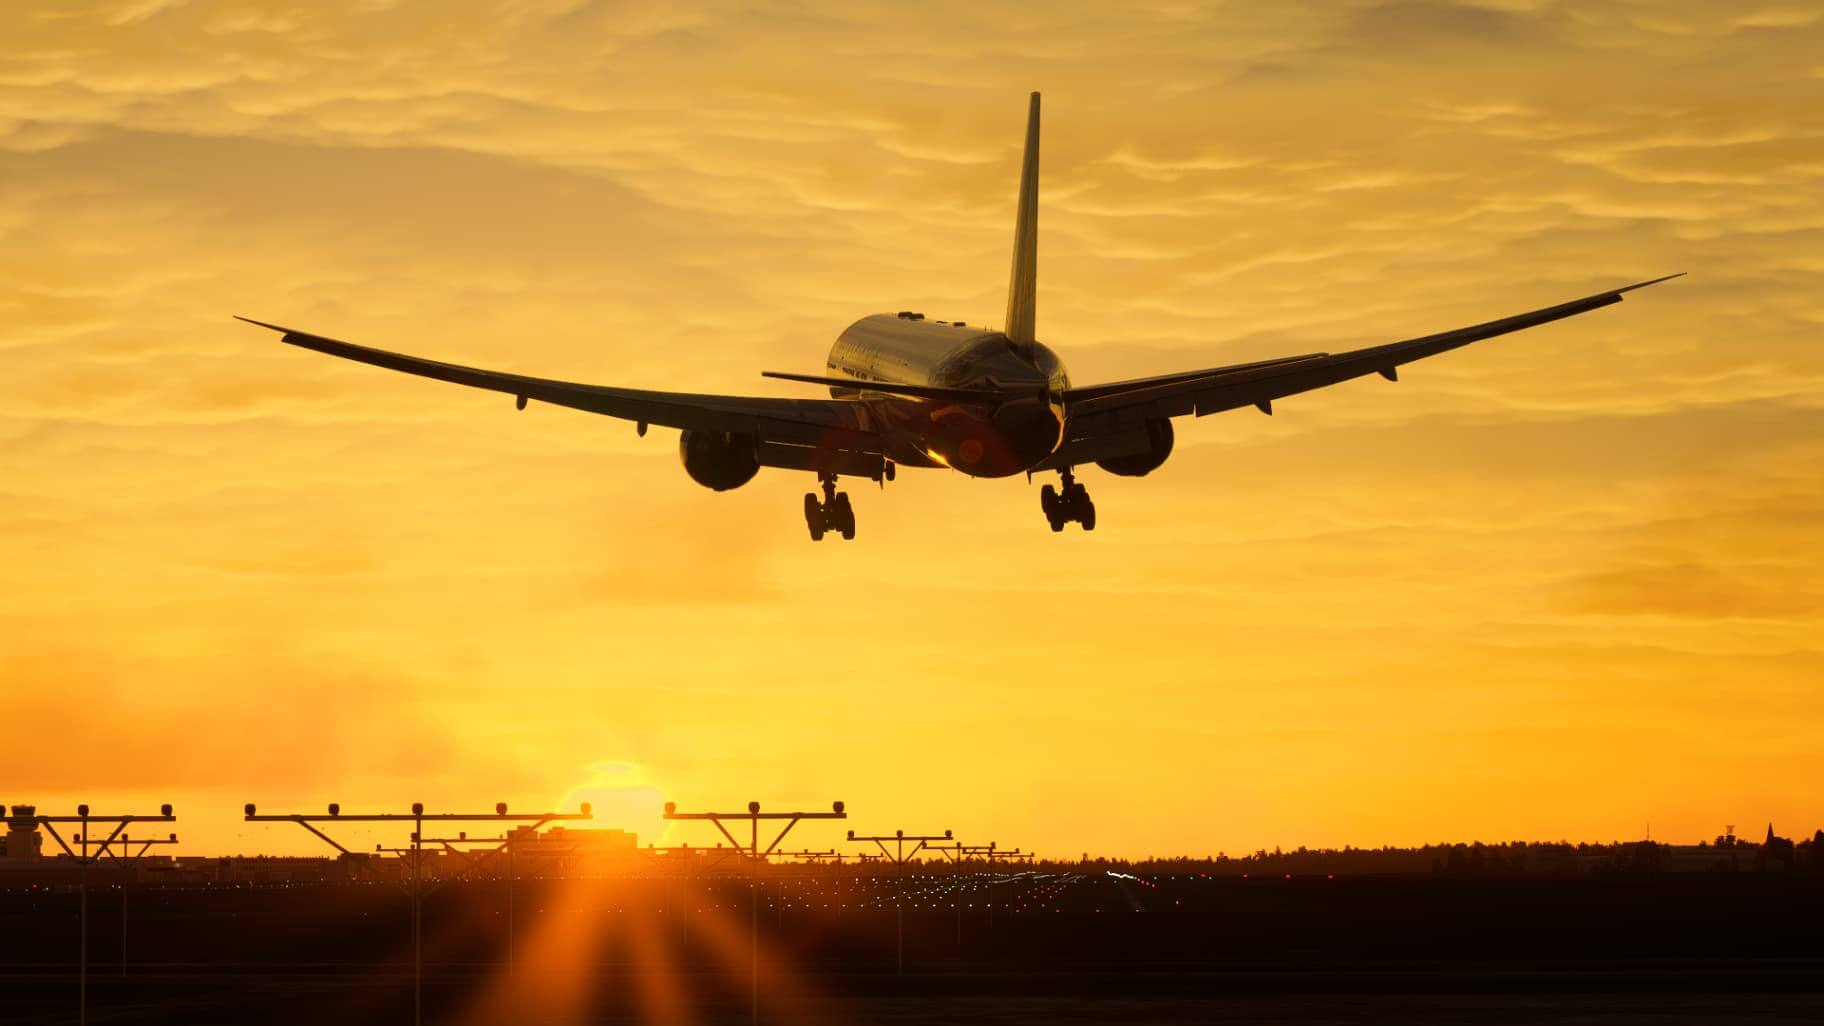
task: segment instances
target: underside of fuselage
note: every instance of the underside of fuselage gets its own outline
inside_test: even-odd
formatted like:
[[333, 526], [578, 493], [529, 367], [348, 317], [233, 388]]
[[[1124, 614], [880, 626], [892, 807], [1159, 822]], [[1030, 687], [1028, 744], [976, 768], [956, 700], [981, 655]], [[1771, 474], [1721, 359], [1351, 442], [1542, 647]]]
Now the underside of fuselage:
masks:
[[[976, 477], [1006, 477], [1031, 470], [1053, 454], [1065, 439], [1065, 419], [1061, 395], [1070, 386], [1062, 362], [1041, 343], [1016, 348], [1005, 334], [965, 324], [928, 320], [916, 313], [874, 314], [855, 323], [841, 334], [831, 350], [827, 366], [831, 376], [855, 379], [855, 387], [832, 386], [833, 397], [862, 399], [887, 427], [888, 457], [908, 466], [946, 466]], [[992, 402], [910, 399], [868, 388], [870, 383], [995, 391], [1005, 396]]]

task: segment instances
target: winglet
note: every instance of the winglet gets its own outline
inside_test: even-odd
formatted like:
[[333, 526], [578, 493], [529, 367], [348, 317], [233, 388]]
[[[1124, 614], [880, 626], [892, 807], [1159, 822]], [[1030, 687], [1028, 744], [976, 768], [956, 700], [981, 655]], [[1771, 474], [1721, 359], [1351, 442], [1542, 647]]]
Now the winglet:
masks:
[[1040, 95], [1036, 90], [1030, 97], [1029, 114], [1016, 210], [1016, 223], [1008, 299], [1004, 329], [1007, 338], [1022, 352], [1028, 351], [1035, 340], [1036, 288], [1036, 248], [1037, 238]]

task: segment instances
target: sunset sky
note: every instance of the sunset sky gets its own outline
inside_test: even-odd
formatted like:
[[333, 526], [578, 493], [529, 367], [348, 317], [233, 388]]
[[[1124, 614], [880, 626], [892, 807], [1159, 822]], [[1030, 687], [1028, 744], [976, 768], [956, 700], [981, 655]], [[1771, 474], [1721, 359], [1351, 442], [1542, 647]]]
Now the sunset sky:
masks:
[[[1440, 840], [1697, 838], [1824, 826], [1824, 13], [1817, 3], [1367, 0], [1333, 3], [817, 4], [24, 1], [0, 10], [0, 801], [132, 810], [174, 801], [186, 852], [315, 851], [302, 832], [242, 825], [238, 808], [546, 806], [587, 796], [652, 841], [652, 806], [820, 808], [843, 798], [859, 832], [942, 830], [1053, 854], [1167, 854]], [[1094, 534], [1046, 529], [1035, 483], [908, 471], [883, 490], [853, 482], [858, 539], [811, 544], [799, 508], [810, 475], [773, 470], [720, 495], [684, 476], [675, 433], [425, 381], [282, 346], [232, 313], [430, 357], [577, 381], [690, 391], [816, 396], [759, 370], [821, 372], [830, 340], [862, 314], [907, 309], [983, 323], [1002, 317], [1026, 93], [1045, 94], [1037, 330], [1081, 383], [1389, 341], [1485, 320], [1677, 270], [1691, 273], [1610, 308], [1275, 406], [1178, 422], [1178, 452], [1145, 480], [1085, 471], [1102, 522]]]

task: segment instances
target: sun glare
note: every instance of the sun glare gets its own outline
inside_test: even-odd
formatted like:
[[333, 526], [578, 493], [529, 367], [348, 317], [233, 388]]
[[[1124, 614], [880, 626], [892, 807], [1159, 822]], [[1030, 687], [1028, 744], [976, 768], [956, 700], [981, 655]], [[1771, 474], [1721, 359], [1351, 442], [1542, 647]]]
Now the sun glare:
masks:
[[634, 833], [641, 844], [663, 844], [670, 826], [663, 818], [663, 808], [668, 795], [646, 779], [645, 769], [631, 762], [603, 761], [588, 766], [589, 778], [567, 791], [556, 807], [571, 811], [587, 801], [593, 809], [593, 820], [578, 825], [578, 829], [620, 829]]

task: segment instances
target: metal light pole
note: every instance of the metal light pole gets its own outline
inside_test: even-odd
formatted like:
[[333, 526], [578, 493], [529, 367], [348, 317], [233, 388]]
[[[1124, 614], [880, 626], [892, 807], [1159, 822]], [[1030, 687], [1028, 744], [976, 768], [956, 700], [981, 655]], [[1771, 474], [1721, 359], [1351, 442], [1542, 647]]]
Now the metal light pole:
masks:
[[[94, 862], [111, 857], [123, 863], [123, 882], [125, 864], [138, 860], [138, 855], [128, 856], [123, 843], [121, 852], [112, 851], [115, 845], [122, 844], [122, 835], [130, 824], [141, 822], [175, 822], [171, 804], [162, 805], [158, 815], [137, 815], [93, 816], [87, 803], [78, 805], [76, 816], [40, 816], [32, 812], [21, 812], [25, 807], [15, 805], [13, 820], [29, 818], [49, 833], [64, 853], [76, 861], [78, 867], [79, 915], [79, 1025], [87, 1026], [88, 935], [87, 896], [88, 870]], [[77, 847], [73, 849], [56, 829], [56, 823], [78, 823]], [[96, 841], [91, 839], [91, 824], [115, 824], [103, 840]], [[124, 969], [124, 939], [123, 935], [123, 973]], [[169, 842], [176, 842], [174, 833]]]
[[[494, 857], [504, 853], [506, 857], [508, 976], [516, 976], [515, 868], [513, 852], [527, 826], [508, 831], [501, 837], [471, 838], [464, 831], [455, 837], [422, 838], [422, 845], [441, 849], [442, 854], [464, 857], [469, 867], [454, 876], [445, 878], [426, 892], [433, 891], [443, 883], [466, 878], [472, 873], [483, 870]], [[578, 849], [574, 845], [551, 850], [567, 855], [575, 853]], [[409, 854], [411, 849], [383, 849], [402, 856]], [[465, 846], [492, 845], [489, 849], [479, 851]], [[505, 803], [497, 806], [497, 814], [505, 815]], [[502, 875], [488, 871], [493, 879], [500, 880]]]
[[[968, 845], [958, 842], [948, 845], [926, 844], [925, 850], [942, 852], [951, 858], [954, 869], [960, 874], [964, 860], [973, 856], [983, 857], [991, 867], [997, 859], [1020, 860], [1031, 860], [1032, 854], [1015, 849], [998, 851], [996, 843]], [[960, 951], [963, 941], [963, 918], [962, 905], [959, 899], [955, 904], [956, 916], [956, 942]], [[988, 911], [989, 925], [993, 925], [993, 902], [985, 902]]]
[[[880, 848], [882, 856], [892, 861], [896, 867], [896, 937], [897, 973], [902, 976], [904, 971], [903, 916], [903, 871], [905, 862], [923, 850], [928, 842], [952, 840], [952, 832], [948, 829], [941, 835], [907, 835], [902, 828], [893, 835], [859, 836], [852, 830], [848, 832], [848, 840], [852, 842], [873, 842]], [[886, 841], [895, 841], [895, 849], [889, 852]], [[907, 841], [915, 842], [911, 851], [904, 850]]]
[[[422, 865], [425, 822], [516, 822], [529, 824], [534, 831], [551, 822], [592, 819], [590, 803], [582, 803], [578, 813], [507, 814], [505, 803], [497, 803], [494, 813], [425, 813], [423, 803], [413, 803], [409, 813], [342, 814], [338, 803], [330, 803], [326, 814], [258, 814], [254, 803], [244, 805], [244, 820], [250, 822], [294, 822], [345, 855], [354, 854], [314, 824], [329, 822], [409, 822], [413, 825], [410, 847], [396, 852], [410, 860], [410, 890], [412, 909], [414, 1026], [422, 1025]], [[501, 847], [511, 843], [510, 834]], [[509, 918], [509, 939], [511, 935], [511, 922]]]
[[421, 911], [422, 893], [421, 880], [423, 803], [413, 803], [414, 828], [411, 835], [413, 940], [414, 966], [414, 1026], [422, 1024], [422, 944]]
[[[123, 873], [121, 883], [120, 974], [124, 979], [128, 974], [128, 895], [130, 879], [129, 875]], [[154, 846], [175, 845], [178, 841], [174, 832], [164, 839], [154, 838], [136, 840], [123, 833], [120, 839], [123, 851], [130, 849], [133, 844], [140, 845], [139, 850], [128, 857], [135, 862], [142, 857]]]
[[[941, 852], [951, 859], [953, 870], [953, 879], [961, 874], [961, 862], [964, 855], [973, 853], [979, 846], [964, 845], [958, 841], [947, 845], [927, 844], [925, 850]], [[953, 901], [956, 917], [956, 943], [960, 954], [963, 942], [963, 918], [962, 903], [959, 894]]]
[[[506, 836], [505, 848], [507, 860], [507, 938], [509, 979], [516, 979], [516, 949], [515, 904], [516, 871], [514, 863], [514, 851], [515, 831], [508, 829]], [[502, 812], [506, 811], [504, 805], [496, 807]]]
[[[803, 819], [846, 819], [845, 804], [840, 801], [832, 802], [832, 812], [791, 812], [763, 813], [759, 802], [749, 802], [746, 813], [679, 813], [674, 802], [665, 803], [663, 817], [667, 820], [699, 820], [712, 822], [735, 849], [750, 860], [750, 1022], [758, 1024], [758, 872], [767, 857], [773, 854], [785, 837]], [[784, 825], [763, 852], [760, 848], [758, 828], [760, 820], [784, 821]], [[737, 822], [744, 820], [750, 822], [750, 841], [743, 845], [725, 825], [724, 821]]]

